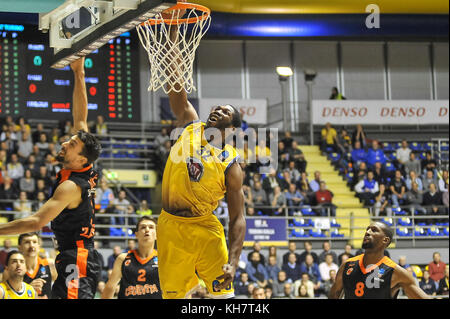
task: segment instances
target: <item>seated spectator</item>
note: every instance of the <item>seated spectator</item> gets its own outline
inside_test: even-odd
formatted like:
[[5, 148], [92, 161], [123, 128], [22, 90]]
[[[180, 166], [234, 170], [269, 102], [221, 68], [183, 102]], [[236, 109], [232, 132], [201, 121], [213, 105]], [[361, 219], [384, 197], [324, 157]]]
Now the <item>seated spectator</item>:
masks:
[[298, 297], [296, 297], [300, 299], [303, 298], [310, 298], [308, 294], [308, 292], [306, 286], [302, 285], [298, 288]]
[[266, 264], [266, 260], [265, 256], [261, 253], [262, 248], [260, 243], [259, 241], [255, 241], [253, 245], [253, 249], [247, 256], [247, 260], [250, 261], [251, 259], [251, 255], [256, 252], [257, 253], [259, 254], [259, 261], [264, 267]]
[[387, 194], [386, 193], [386, 189], [384, 184], [380, 184], [379, 190], [380, 188], [380, 190], [376, 197], [375, 196], [374, 214], [376, 217], [381, 216], [389, 216], [389, 218], [392, 214], [392, 210], [388, 206], [389, 203]]
[[408, 177], [405, 182], [407, 190], [411, 190], [412, 188], [412, 184], [413, 182], [417, 184], [418, 189], [421, 193], [423, 190], [423, 184], [421, 178], [417, 176], [416, 172], [415, 171], [411, 171], [408, 173]]
[[288, 165], [289, 161], [289, 151], [285, 146], [285, 145], [281, 140], [278, 144], [278, 164], [280, 165], [281, 169], [285, 169]]
[[439, 189], [439, 181], [435, 178], [433, 174], [434, 174], [432, 170], [427, 170], [425, 175], [423, 178], [423, 190], [428, 190], [430, 184], [434, 184], [436, 189]]
[[274, 193], [274, 188], [280, 186], [281, 182], [281, 180], [277, 175], [276, 171], [274, 168], [270, 168], [269, 173], [263, 180], [262, 187], [266, 193], [266, 195], [269, 199], [269, 196]]
[[335, 129], [331, 126], [331, 123], [326, 123], [325, 127], [322, 129], [321, 134], [322, 139], [321, 142], [321, 148], [322, 152], [325, 152], [327, 148], [331, 148], [333, 152], [337, 152], [337, 133]]
[[10, 162], [7, 165], [7, 171], [8, 175], [13, 181], [17, 181], [18, 182], [24, 175], [24, 170], [23, 165], [19, 162], [17, 154], [13, 154], [12, 153]]
[[269, 195], [269, 202], [270, 202], [275, 214], [279, 215], [280, 214], [285, 214], [285, 211], [287, 206], [287, 202], [286, 197], [284, 192], [282, 192], [280, 187], [278, 186], [277, 185], [274, 189], [274, 193]]
[[12, 203], [6, 202], [17, 199], [17, 194], [20, 192], [14, 184], [13, 181], [9, 176], [5, 176], [3, 179], [3, 183], [0, 187], [0, 199], [4, 200], [4, 202], [0, 202], [0, 209], [3, 210], [12, 209]]
[[376, 162], [380, 162], [383, 166], [386, 164], [386, 158], [384, 153], [382, 149], [379, 148], [379, 143], [375, 139], [372, 143], [372, 148], [369, 149], [367, 155], [367, 164], [369, 168], [369, 169], [373, 169], [375, 165]]
[[297, 262], [297, 258], [295, 254], [296, 253], [290, 253], [289, 256], [288, 261], [287, 263], [282, 265], [282, 270], [286, 272], [286, 274], [287, 278], [294, 282], [299, 279], [300, 279], [301, 275], [301, 270], [300, 266]]
[[289, 256], [291, 253], [294, 253], [296, 258], [297, 263], [300, 264], [300, 254], [296, 253], [296, 242], [294, 241], [289, 241], [288, 248], [288, 252], [283, 255], [282, 263], [285, 264], [289, 263], [288, 262]]
[[44, 165], [43, 165], [39, 167], [39, 171], [37, 176], [35, 177], [38, 179], [42, 179], [44, 182], [46, 187], [49, 188], [53, 186], [52, 179], [51, 181], [51, 176], [48, 171], [47, 167]]
[[315, 287], [314, 283], [310, 280], [308, 273], [302, 273], [301, 277], [302, 278], [294, 282], [294, 294], [297, 298], [299, 295], [299, 288], [302, 286], [306, 287], [307, 295], [310, 298], [314, 298], [314, 293]]
[[312, 191], [309, 186], [309, 183], [306, 171], [301, 174], [300, 180], [296, 182], [297, 188], [302, 194], [305, 198], [309, 197], [312, 192]]
[[24, 168], [26, 170], [30, 170], [32, 174], [33, 177], [35, 177], [38, 175], [39, 171], [39, 165], [37, 165], [36, 160], [34, 155], [30, 155], [27, 159], [25, 163]]
[[23, 116], [20, 116], [17, 120], [17, 124], [15, 128], [15, 131], [18, 132], [24, 132], [29, 133], [31, 132], [31, 128], [29, 124], [27, 122]]
[[295, 161], [291, 160], [289, 162], [289, 166], [283, 171], [285, 171], [289, 172], [290, 176], [290, 180], [294, 182], [294, 183], [298, 181], [299, 180], [301, 175], [299, 171], [296, 168]]
[[286, 272], [283, 270], [281, 270], [278, 274], [277, 280], [272, 283], [273, 295], [276, 297], [282, 297], [284, 294], [284, 285], [287, 283], [292, 283], [292, 281], [291, 280], [287, 278]]
[[[292, 146], [289, 152], [289, 159], [295, 163], [295, 168], [300, 172], [305, 172], [306, 170], [307, 163], [304, 156], [303, 152], [299, 149], [297, 141], [293, 140], [295, 141], [292, 141]], [[298, 181], [298, 178], [294, 179]]]
[[401, 169], [404, 170], [404, 167], [405, 163], [409, 161], [411, 152], [412, 152], [408, 145], [408, 143], [406, 140], [402, 140], [401, 145], [401, 147], [396, 150], [396, 157]]
[[113, 247], [113, 251], [112, 255], [109, 256], [107, 260], [108, 275], [108, 279], [110, 277], [116, 258], [123, 252], [121, 247], [117, 245]]
[[26, 192], [29, 198], [32, 198], [36, 189], [35, 180], [32, 175], [30, 170], [26, 169], [24, 177], [21, 178], [19, 182], [19, 186], [20, 190]]
[[42, 133], [46, 134], [45, 133], [44, 127], [42, 123], [38, 123], [35, 130], [33, 131], [32, 136], [32, 143], [35, 144], [39, 141], [41, 135]]
[[326, 281], [330, 279], [329, 275], [331, 270], [333, 270], [337, 272], [339, 268], [338, 265], [333, 262], [333, 255], [331, 254], [327, 254], [326, 257], [325, 261], [319, 264], [319, 270], [321, 278], [324, 281]]
[[332, 100], [346, 100], [346, 98], [340, 93], [339, 92], [339, 91], [337, 87], [333, 87], [332, 90], [332, 91], [331, 95], [329, 99]]
[[449, 294], [449, 265], [446, 265], [445, 268], [445, 273], [444, 278], [441, 279], [438, 284], [438, 289], [437, 294], [440, 295], [444, 295], [448, 296]]
[[290, 184], [289, 187], [289, 191], [285, 193], [286, 202], [289, 209], [289, 214], [292, 215], [297, 209], [303, 205], [304, 198], [302, 194], [298, 191], [295, 184]]
[[431, 279], [438, 285], [439, 281], [443, 278], [445, 277], [445, 271], [446, 265], [445, 263], [441, 261], [441, 256], [439, 252], [434, 252], [433, 255], [433, 261], [428, 264], [428, 269], [430, 276]]
[[33, 150], [30, 156], [33, 155], [35, 158], [36, 165], [38, 165], [40, 167], [44, 162], [44, 158], [45, 154], [41, 154], [41, 153], [37, 145], [35, 145], [37, 144], [33, 145]]
[[426, 212], [425, 208], [421, 206], [423, 202], [423, 197], [422, 193], [419, 189], [418, 183], [414, 182], [412, 184], [412, 189], [407, 192], [406, 195], [406, 199], [408, 203], [411, 207], [411, 211], [413, 215], [415, 211], [416, 211], [425, 216], [427, 212]]
[[371, 205], [371, 201], [373, 201], [379, 191], [379, 187], [378, 182], [374, 179], [374, 175], [372, 171], [369, 171], [366, 178], [362, 180], [355, 186], [355, 190], [357, 194], [357, 195], [364, 203], [367, 206]]
[[47, 134], [43, 133], [40, 136], [39, 141], [35, 144], [39, 149], [42, 155], [43, 155], [44, 157], [48, 150], [48, 144], [49, 146]]
[[274, 256], [276, 259], [276, 264], [278, 265], [282, 265], [283, 261], [282, 257], [279, 253], [278, 255], [278, 251], [277, 247], [272, 245], [272, 246], [269, 247], [269, 252], [268, 257]]
[[252, 189], [253, 205], [257, 211], [259, 210], [263, 212], [267, 212], [267, 208], [261, 206], [267, 206], [268, 204], [267, 197], [266, 193], [262, 188], [261, 182], [257, 181], [254, 185], [254, 188]]
[[303, 264], [305, 262], [306, 258], [307, 255], [311, 255], [313, 258], [314, 263], [319, 263], [319, 259], [318, 255], [314, 252], [312, 250], [312, 243], [309, 241], [305, 241], [304, 244], [304, 251], [300, 255], [298, 261], [299, 264]]
[[149, 208], [147, 200], [142, 200], [139, 208], [136, 212], [137, 215], [144, 216], [151, 216], [152, 214], [152, 209]]
[[312, 180], [309, 184], [309, 186], [312, 192], [316, 193], [320, 188], [321, 177], [321, 173], [319, 171], [315, 171], [314, 174], [314, 180]]
[[21, 138], [18, 142], [17, 145], [18, 149], [17, 150], [17, 154], [22, 162], [23, 163], [25, 162], [28, 157], [32, 153], [33, 147], [33, 143], [31, 142], [30, 135], [28, 132], [24, 132], [26, 133], [23, 133]]
[[356, 141], [353, 149], [351, 152], [351, 158], [353, 165], [353, 167], [359, 167], [359, 166], [362, 162], [366, 162], [367, 158], [367, 154], [365, 150], [362, 148], [361, 147], [361, 143], [358, 141]]
[[277, 260], [276, 256], [270, 256], [269, 259], [268, 266], [267, 264], [266, 269], [268, 276], [268, 282], [271, 286], [274, 282], [276, 282], [278, 278], [278, 274], [281, 270], [277, 264]]
[[283, 139], [281, 140], [284, 144], [287, 150], [292, 148], [292, 144], [294, 140], [293, 139], [290, 131], [286, 131], [285, 130]]
[[291, 283], [285, 283], [284, 286], [284, 293], [282, 297], [285, 299], [292, 299], [295, 297], [292, 294], [292, 292], [293, 288]]
[[311, 254], [307, 254], [309, 255], [306, 255], [305, 260], [301, 265], [300, 269], [302, 274], [303, 273], [307, 273], [308, 274], [310, 279], [314, 284], [314, 289], [316, 290], [320, 288], [320, 283], [322, 280], [318, 265], [314, 261], [313, 257]]
[[289, 187], [290, 184], [293, 183], [293, 182], [290, 175], [289, 171], [284, 170], [282, 174], [283, 177], [280, 181], [280, 185], [279, 185], [282, 191], [288, 191]]
[[46, 195], [42, 192], [38, 192], [36, 196], [36, 202], [32, 204], [33, 208], [33, 211], [37, 211], [46, 203], [47, 199], [45, 196]]
[[7, 152], [5, 150], [1, 149], [0, 152], [0, 171], [2, 171], [6, 170], [6, 165], [8, 160], [7, 156]]
[[35, 193], [33, 197], [35, 198], [37, 197], [37, 193], [42, 192], [43, 192], [45, 196], [47, 199], [50, 198], [50, 191], [49, 187], [47, 187], [44, 180], [42, 179], [37, 179], [36, 184], [36, 188]]
[[355, 167], [354, 170], [353, 187], [362, 180], [364, 180], [366, 177], [369, 170], [368, 171], [367, 165], [365, 162], [361, 162], [359, 166], [360, 167]]
[[358, 124], [355, 129], [352, 135], [352, 145], [354, 145], [357, 143], [355, 142], [360, 142], [361, 149], [362, 148], [366, 148], [366, 136], [364, 131], [362, 127], [362, 125]]
[[[117, 198], [113, 200], [113, 204], [115, 208], [114, 213], [115, 211], [115, 214], [123, 215], [127, 214], [130, 206], [130, 202], [126, 199], [126, 192], [122, 189], [119, 193], [118, 198]], [[114, 225], [124, 225], [125, 223], [125, 219], [124, 215], [119, 217], [112, 217], [111, 220], [111, 224]]]
[[410, 267], [410, 263], [409, 265], [406, 260], [406, 256], [400, 256], [399, 259], [398, 265], [405, 269], [408, 269], [406, 268]]
[[13, 205], [14, 209], [18, 213], [14, 215], [14, 219], [21, 219], [30, 216], [33, 212], [31, 200], [30, 202], [27, 197], [27, 193], [23, 191], [21, 191], [19, 197], [19, 199], [15, 201]]
[[326, 296], [329, 296], [330, 291], [332, 286], [335, 284], [336, 280], [336, 276], [337, 272], [334, 270], [330, 270], [329, 275], [329, 279], [324, 282], [323, 287], [323, 291]]
[[105, 124], [103, 116], [99, 115], [98, 114], [97, 119], [94, 129], [94, 133], [98, 135], [100, 137], [107, 137], [108, 132], [108, 128], [106, 122]]
[[250, 282], [248, 286], [247, 285], [248, 289], [247, 294], [247, 298], [253, 298], [253, 290], [258, 286], [255, 284]]
[[[439, 206], [443, 205], [441, 193], [438, 192], [435, 184], [429, 184], [429, 191], [425, 192], [423, 196], [423, 205], [427, 207], [427, 214], [430, 215], [438, 215], [442, 213], [442, 209]], [[430, 220], [427, 222], [431, 223], [434, 222]]]
[[436, 285], [434, 281], [430, 278], [430, 275], [428, 270], [424, 270], [423, 273], [423, 277], [419, 284], [420, 288], [427, 294], [433, 296], [435, 296], [437, 292]]
[[339, 153], [343, 154], [347, 154], [347, 153], [352, 151], [351, 137], [348, 134], [347, 130], [343, 128], [340, 133], [337, 137], [337, 144]]
[[[343, 253], [338, 256], [339, 266], [344, 262], [343, 259], [344, 258], [351, 258], [355, 256], [352, 253], [352, 245], [348, 244], [346, 244], [344, 249], [344, 253]], [[346, 255], [346, 257], [343, 256]]]
[[391, 181], [389, 187], [391, 194], [392, 205], [398, 207], [400, 206], [400, 200], [406, 201], [406, 184], [403, 179], [402, 174], [400, 170], [396, 170], [395, 174], [395, 178]]
[[320, 216], [331, 216], [335, 217], [336, 215], [336, 207], [332, 202], [334, 196], [332, 192], [327, 189], [326, 184], [323, 180], [320, 184], [320, 189], [316, 193], [316, 201], [318, 208], [319, 206], [318, 212]]
[[50, 134], [49, 141], [55, 145], [55, 149], [57, 153], [59, 152], [61, 148], [59, 147], [61, 146], [59, 143], [60, 133], [58, 127], [53, 127]]
[[266, 269], [260, 260], [260, 254], [257, 252], [253, 252], [250, 257], [249, 261], [247, 264], [246, 271], [251, 282], [255, 283], [260, 287], [264, 288], [268, 284], [268, 280], [269, 278]]
[[416, 175], [421, 175], [422, 170], [421, 169], [421, 163], [417, 158], [416, 160], [416, 156], [414, 152], [411, 152], [409, 156], [409, 160], [408, 161], [404, 163], [404, 169], [407, 175], [408, 173], [412, 171], [416, 172]]
[[234, 283], [235, 294], [238, 296], [241, 295], [247, 295], [249, 282], [248, 278], [248, 274], [246, 272], [242, 272], [239, 277], [239, 280]]
[[325, 259], [326, 255], [331, 254], [333, 259], [333, 263], [338, 264], [338, 260], [337, 256], [335, 252], [331, 250], [331, 242], [327, 241], [324, 241], [322, 245], [323, 250], [319, 256], [318, 264], [319, 262], [319, 264], [325, 261]]
[[437, 167], [437, 162], [434, 158], [433, 160], [432, 154], [429, 150], [427, 153], [426, 151], [426, 157], [421, 163], [421, 167], [424, 174], [426, 174], [427, 171], [430, 170], [433, 172], [433, 177]]
[[439, 191], [442, 193], [448, 192], [449, 186], [449, 174], [448, 170], [444, 170], [442, 173], [442, 175], [438, 182], [439, 186]]

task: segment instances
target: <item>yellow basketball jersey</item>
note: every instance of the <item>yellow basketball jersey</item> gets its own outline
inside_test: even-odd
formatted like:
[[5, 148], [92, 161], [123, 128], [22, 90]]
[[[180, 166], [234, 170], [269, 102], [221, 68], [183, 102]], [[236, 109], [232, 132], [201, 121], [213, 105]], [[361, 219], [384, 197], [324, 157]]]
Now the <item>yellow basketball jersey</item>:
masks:
[[34, 299], [36, 298], [36, 294], [34, 288], [30, 285], [26, 283], [22, 282], [22, 290], [19, 292], [17, 292], [12, 288], [10, 286], [7, 282], [2, 282], [4, 283], [0, 283], [0, 288], [3, 292], [3, 299]]
[[196, 216], [203, 216], [212, 213], [217, 207], [218, 201], [224, 197], [226, 191], [225, 178], [227, 170], [231, 165], [239, 159], [237, 152], [231, 145], [227, 145], [222, 149], [217, 148], [208, 143], [203, 136], [205, 127], [205, 123], [199, 121], [195, 121], [185, 127], [179, 138], [172, 148], [164, 170], [162, 186], [162, 191], [163, 203], [169, 205], [168, 210], [172, 212], [184, 210], [189, 210]]

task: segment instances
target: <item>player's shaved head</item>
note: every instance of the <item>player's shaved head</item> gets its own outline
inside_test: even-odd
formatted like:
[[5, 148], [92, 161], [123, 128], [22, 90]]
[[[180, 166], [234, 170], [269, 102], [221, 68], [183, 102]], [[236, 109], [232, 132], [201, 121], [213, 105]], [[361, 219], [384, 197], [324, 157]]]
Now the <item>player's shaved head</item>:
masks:
[[385, 236], [389, 238], [390, 240], [388, 246], [392, 241], [394, 233], [392, 228], [386, 224], [381, 222], [376, 222], [377, 225], [381, 228], [385, 235]]

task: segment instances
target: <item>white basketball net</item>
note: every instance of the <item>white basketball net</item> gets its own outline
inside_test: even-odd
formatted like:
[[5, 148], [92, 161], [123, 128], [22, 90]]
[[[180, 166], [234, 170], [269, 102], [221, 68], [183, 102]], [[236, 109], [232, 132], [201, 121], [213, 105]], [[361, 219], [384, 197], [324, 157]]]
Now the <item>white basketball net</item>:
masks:
[[[198, 18], [197, 22], [190, 24], [181, 22], [174, 25], [167, 24], [163, 21], [153, 25], [147, 21], [142, 25], [136, 27], [139, 38], [144, 48], [148, 54], [150, 65], [150, 77], [148, 91], [155, 91], [162, 88], [166, 94], [173, 91], [180, 92], [184, 89], [188, 94], [196, 90], [193, 79], [193, 69], [196, 51], [202, 38], [209, 29], [211, 22], [211, 17], [209, 16], [205, 19], [201, 19], [197, 10], [188, 10], [185, 19]], [[172, 13], [172, 21], [180, 21], [182, 17], [179, 17], [180, 10], [174, 10]], [[170, 39], [170, 30], [174, 28], [177, 30], [176, 39]], [[153, 19], [162, 20], [161, 14], [157, 14]]]

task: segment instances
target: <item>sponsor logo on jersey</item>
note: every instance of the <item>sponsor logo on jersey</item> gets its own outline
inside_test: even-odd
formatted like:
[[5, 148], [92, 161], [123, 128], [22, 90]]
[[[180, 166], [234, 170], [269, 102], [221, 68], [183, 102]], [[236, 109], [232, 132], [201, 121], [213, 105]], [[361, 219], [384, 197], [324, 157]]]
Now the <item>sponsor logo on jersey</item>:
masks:
[[40, 271], [42, 275], [45, 275], [46, 273], [46, 268], [43, 266], [41, 266]]
[[30, 297], [31, 299], [32, 295], [32, 291], [31, 290], [27, 290], [28, 297]]
[[228, 158], [229, 154], [229, 152], [225, 150], [218, 156], [219, 160], [223, 162], [224, 161]]
[[125, 261], [125, 266], [129, 266], [131, 262], [132, 261], [128, 259], [128, 260]]
[[204, 167], [202, 163], [199, 159], [191, 157], [186, 160], [186, 161], [188, 173], [191, 181], [198, 182], [199, 182], [203, 175], [204, 171]]
[[353, 269], [354, 268], [349, 268], [346, 273], [348, 275], [350, 275], [352, 273]]

